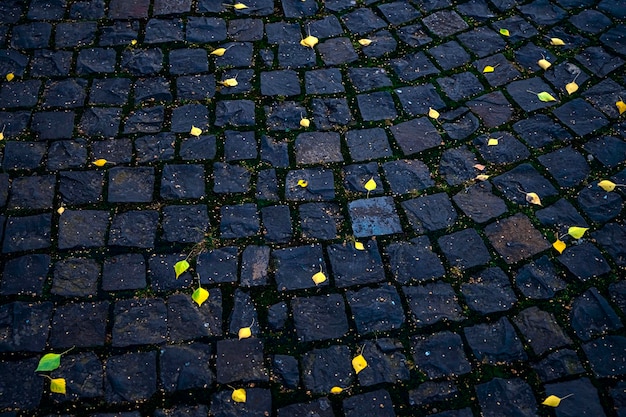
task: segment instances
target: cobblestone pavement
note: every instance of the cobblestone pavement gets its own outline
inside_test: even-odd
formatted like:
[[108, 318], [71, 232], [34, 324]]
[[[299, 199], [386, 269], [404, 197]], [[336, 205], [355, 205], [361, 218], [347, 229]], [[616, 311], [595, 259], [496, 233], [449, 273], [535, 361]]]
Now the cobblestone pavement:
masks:
[[[626, 313], [624, 187], [601, 189], [600, 180], [626, 185], [626, 52], [626, 7], [622, 0], [253, 0], [225, 4], [221, 0], [1, 0], [0, 5], [0, 242], [0, 416], [165, 416], [386, 417], [399, 416], [476, 417], [626, 417], [626, 339], [623, 328]], [[62, 353], [59, 369], [35, 372], [45, 353]], [[557, 408], [541, 404], [550, 394], [564, 399]], [[191, 300], [199, 286], [210, 293], [206, 302]], [[173, 266], [191, 265], [177, 280]], [[557, 237], [567, 248], [553, 248]]]

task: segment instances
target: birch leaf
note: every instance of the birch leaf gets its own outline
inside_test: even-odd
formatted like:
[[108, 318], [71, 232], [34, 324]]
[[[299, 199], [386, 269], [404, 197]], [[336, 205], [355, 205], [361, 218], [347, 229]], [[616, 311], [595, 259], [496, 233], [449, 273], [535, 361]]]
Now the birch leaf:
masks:
[[489, 138], [488, 141], [487, 145], [490, 146], [497, 146], [499, 142], [500, 141], [496, 138]]
[[240, 403], [245, 403], [247, 398], [245, 389], [241, 388], [239, 389], [234, 389], [232, 394], [231, 397], [233, 401]]
[[372, 40], [363, 38], [365, 39], [362, 39], [358, 40], [358, 43], [363, 46], [367, 46], [371, 44], [372, 42]]
[[251, 328], [254, 323], [254, 318], [250, 326], [240, 328], [238, 332], [238, 336], [239, 340], [246, 339], [252, 336], [252, 330]]
[[566, 244], [562, 241], [558, 239], [552, 244], [552, 245], [554, 249], [558, 251], [561, 255], [562, 253], [566, 247]]
[[310, 125], [310, 120], [307, 118], [302, 118], [299, 123], [301, 127], [308, 128]]
[[226, 51], [226, 48], [218, 48], [214, 50], [209, 54], [213, 55], [220, 56], [220, 57], [224, 55]]
[[537, 63], [543, 70], [547, 70], [552, 64], [544, 58], [541, 58]]
[[588, 229], [589, 228], [577, 227], [573, 226], [575, 227], [569, 227], [568, 232], [569, 235], [576, 239], [580, 239]]
[[358, 355], [352, 359], [352, 365], [354, 369], [357, 374], [367, 367], [368, 366], [367, 362], [362, 354]]
[[190, 132], [190, 135], [197, 137], [198, 137], [202, 134], [202, 130], [199, 128], [192, 125]]
[[559, 396], [552, 395], [548, 396], [542, 403], [542, 405], [546, 405], [552, 407], [558, 407], [561, 401], [573, 395], [574, 394], [570, 394], [562, 398], [557, 397]]
[[16, 76], [12, 73], [8, 73], [7, 75], [6, 73], [6, 79], [8, 82], [12, 81], [15, 77]]
[[227, 87], [234, 87], [238, 85], [236, 78], [229, 78], [222, 81], [220, 81], [220, 84]]
[[66, 394], [66, 380], [63, 378], [55, 378], [50, 380], [50, 389], [52, 393]]
[[138, 43], [137, 39], [132, 39], [130, 43], [132, 46], [138, 45], [136, 44]]
[[336, 386], [335, 386], [331, 388], [330, 393], [335, 394], [340, 394], [343, 390], [343, 388]]
[[510, 36], [510, 33], [508, 29], [503, 28], [502, 27], [499, 31], [500, 34], [504, 36]]
[[484, 67], [482, 72], [485, 73], [491, 73], [495, 71], [495, 67], [488, 65]]
[[565, 45], [565, 43], [562, 39], [558, 38], [554, 37], [556, 38], [551, 38], [550, 41], [551, 45], [557, 46], [561, 46]]
[[197, 303], [199, 307], [209, 298], [209, 292], [205, 289], [201, 287], [198, 287], [192, 294], [192, 300], [196, 302]]
[[247, 9], [248, 7], [248, 6], [242, 3], [237, 3], [233, 5], [234, 9], [239, 10]]
[[297, 182], [297, 185], [303, 188], [306, 188], [308, 185], [308, 181], [307, 181], [303, 179], [299, 179]]
[[436, 120], [440, 117], [440, 113], [436, 110], [432, 108], [429, 108], [428, 116]]
[[481, 181], [485, 181], [491, 176], [484, 174], [480, 174], [476, 176], [475, 179]]
[[579, 88], [578, 84], [575, 82], [571, 82], [567, 84], [566, 83], [565, 89], [566, 87], [566, 90], [570, 95], [577, 91]]
[[363, 243], [356, 241], [354, 243], [355, 249], [361, 251], [365, 250]]
[[176, 279], [178, 279], [180, 275], [186, 271], [187, 271], [190, 266], [189, 262], [186, 260], [182, 260], [175, 263], [174, 268], [176, 276]]
[[61, 354], [52, 353], [48, 353], [43, 356], [40, 360], [36, 369], [35, 372], [43, 372], [52, 371], [58, 368], [60, 365]]
[[321, 267], [320, 266], [320, 271], [316, 273], [312, 276], [312, 279], [316, 286], [326, 281], [327, 279], [326, 275], [323, 272]]
[[537, 94], [537, 97], [543, 102], [547, 102], [556, 101], [556, 100], [552, 95], [547, 92], [544, 91]]
[[536, 193], [530, 192], [532, 193], [526, 193], [526, 201], [532, 204], [538, 205], [541, 206], [541, 201], [539, 197]]
[[300, 44], [303, 46], [313, 48], [319, 41], [317, 37], [310, 35], [300, 41]]
[[101, 167], [105, 165], [108, 161], [105, 159], [98, 159], [92, 162], [92, 164], [96, 166]]
[[620, 100], [615, 103], [618, 109], [620, 115], [626, 112], [626, 104], [624, 101]]
[[616, 184], [611, 181], [607, 180], [603, 180], [598, 183], [599, 188], [600, 187], [607, 192], [610, 192], [614, 190], [616, 186]]
[[365, 184], [364, 187], [368, 192], [375, 190], [377, 187], [377, 185], [372, 176]]
[[0, 141], [4, 139], [4, 133], [2, 132], [0, 132]]

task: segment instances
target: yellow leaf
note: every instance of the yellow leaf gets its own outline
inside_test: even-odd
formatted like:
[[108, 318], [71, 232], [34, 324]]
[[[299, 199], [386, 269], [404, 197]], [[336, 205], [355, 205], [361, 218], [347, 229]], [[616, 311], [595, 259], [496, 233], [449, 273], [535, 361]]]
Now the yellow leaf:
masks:
[[219, 83], [227, 87], [234, 87], [238, 85], [236, 78], [227, 78]]
[[0, 132], [0, 140], [3, 140], [4, 138], [4, 133], [2, 132]]
[[222, 56], [225, 54], [226, 50], [226, 48], [218, 48], [216, 49], [210, 53], [211, 55]]
[[60, 215], [64, 213], [65, 209], [65, 208], [61, 206], [61, 208], [60, 206], [57, 210], [57, 213]]
[[542, 69], [547, 70], [552, 64], [548, 61], [546, 59], [542, 58], [537, 63]]
[[437, 110], [430, 108], [429, 109], [428, 116], [435, 120], [439, 118], [440, 114]]
[[300, 41], [300, 44], [303, 46], [313, 48], [319, 41], [317, 37], [310, 35]]
[[242, 3], [235, 3], [233, 7], [237, 10], [241, 10], [249, 8], [248, 7], [248, 6]]
[[542, 102], [545, 102], [556, 101], [556, 100], [552, 95], [547, 92], [543, 91], [545, 92], [538, 93], [537, 96]]
[[307, 181], [303, 179], [299, 179], [297, 182], [297, 185], [303, 188], [306, 188], [308, 185], [308, 181]]
[[588, 229], [588, 228], [581, 227], [577, 227], [573, 226], [575, 227], [569, 227], [568, 232], [569, 235], [576, 239], [580, 239]]
[[252, 330], [251, 328], [254, 323], [254, 318], [251, 325], [247, 327], [243, 327], [239, 329], [238, 334], [239, 340], [246, 339], [252, 336]]
[[12, 81], [15, 77], [16, 76], [12, 73], [8, 73], [7, 75], [6, 73], [6, 79], [8, 82]]
[[362, 251], [365, 250], [363, 243], [356, 241], [354, 243], [355, 249]]
[[365, 184], [364, 187], [368, 192], [371, 191], [375, 190], [377, 187], [377, 185], [372, 176]]
[[365, 39], [362, 39], [358, 40], [358, 43], [363, 46], [367, 46], [371, 44], [372, 42], [372, 40], [363, 38]]
[[202, 130], [199, 128], [192, 125], [190, 132], [190, 135], [197, 137], [201, 135], [202, 134]]
[[176, 276], [176, 279], [178, 279], [180, 275], [186, 271], [190, 266], [190, 265], [187, 260], [182, 260], [175, 263], [174, 268]]
[[105, 165], [108, 161], [105, 159], [98, 159], [92, 162], [92, 164], [96, 166], [101, 167]]
[[526, 201], [532, 204], [539, 205], [541, 206], [541, 201], [539, 197], [536, 193], [531, 193], [526, 193]]
[[352, 359], [352, 365], [354, 369], [357, 374], [367, 367], [368, 366], [367, 362], [362, 354], [358, 355]]
[[546, 405], [552, 407], [558, 407], [561, 401], [573, 395], [574, 394], [570, 394], [562, 398], [557, 397], [559, 396], [552, 395], [548, 396], [542, 403], [542, 405]]
[[483, 174], [480, 174], [476, 176], [475, 179], [481, 181], [485, 181], [491, 176]]
[[555, 46], [561, 46], [565, 45], [565, 43], [562, 39], [558, 38], [551, 38], [550, 41], [551, 44]]
[[501, 28], [498, 32], [504, 36], [508, 36], [506, 37], [510, 36], [510, 34], [509, 30], [505, 29], [506, 28]]
[[490, 146], [497, 146], [499, 142], [500, 141], [496, 138], [489, 138], [488, 141], [487, 145]]
[[620, 115], [626, 112], [626, 103], [623, 102], [625, 101], [620, 100], [616, 102], [616, 105], [618, 109]]
[[197, 303], [199, 307], [209, 298], [209, 292], [205, 289], [201, 287], [199, 287], [193, 292], [192, 297], [193, 301]]
[[245, 403], [247, 398], [245, 389], [241, 388], [239, 389], [234, 389], [232, 394], [231, 397], [233, 401], [240, 403]]
[[552, 244], [552, 245], [554, 249], [558, 251], [561, 254], [564, 250], [566, 248], [566, 244], [562, 241], [558, 239]]
[[310, 125], [310, 120], [307, 118], [302, 118], [300, 121], [300, 126], [306, 128], [308, 128]]
[[138, 43], [137, 39], [132, 39], [134, 40], [131, 40], [130, 44], [133, 46], [134, 46]]
[[343, 390], [343, 388], [336, 386], [335, 386], [331, 388], [330, 393], [335, 394], [340, 394]]
[[50, 379], [50, 389], [52, 393], [66, 394], [66, 380], [63, 378], [53, 378], [55, 379]]
[[484, 67], [482, 72], [485, 73], [491, 73], [495, 71], [495, 67], [488, 65]]
[[571, 82], [567, 84], [566, 83], [565, 89], [566, 87], [566, 90], [570, 95], [577, 91], [579, 88], [578, 84], [575, 82]]
[[605, 191], [610, 192], [614, 190], [616, 186], [616, 184], [611, 181], [607, 180], [603, 180], [598, 183], [598, 186], [605, 190]]
[[326, 281], [327, 279], [326, 275], [322, 272], [322, 269], [320, 265], [320, 272], [315, 273], [312, 277], [312, 279], [316, 286]]

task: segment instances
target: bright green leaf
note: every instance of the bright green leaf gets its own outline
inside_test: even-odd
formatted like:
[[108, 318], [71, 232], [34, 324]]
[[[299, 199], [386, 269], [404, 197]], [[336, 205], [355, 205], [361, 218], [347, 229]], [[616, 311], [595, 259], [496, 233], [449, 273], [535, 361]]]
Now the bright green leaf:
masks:
[[537, 94], [537, 97], [543, 102], [547, 102], [556, 101], [556, 100], [552, 95], [547, 92], [544, 91]]
[[174, 269], [176, 274], [176, 279], [178, 279], [180, 275], [187, 271], [190, 266], [189, 262], [186, 260], [181, 260], [174, 265]]
[[569, 235], [576, 239], [580, 239], [588, 229], [589, 228], [579, 227], [569, 227], [568, 232]]
[[199, 287], [193, 292], [192, 297], [193, 301], [195, 301], [200, 307], [209, 297], [209, 292], [205, 289], [201, 287]]
[[500, 34], [504, 36], [510, 36], [510, 34], [509, 30], [505, 29], [506, 28], [501, 28], [499, 31]]
[[52, 371], [58, 368], [60, 365], [61, 354], [52, 353], [48, 353], [43, 356], [40, 360], [35, 372], [43, 372]]

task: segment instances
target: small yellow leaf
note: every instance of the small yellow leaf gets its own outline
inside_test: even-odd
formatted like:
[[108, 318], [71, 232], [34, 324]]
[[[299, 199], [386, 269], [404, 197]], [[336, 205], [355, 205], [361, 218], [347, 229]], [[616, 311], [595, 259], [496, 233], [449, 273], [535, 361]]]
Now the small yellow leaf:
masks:
[[251, 328], [254, 323], [254, 318], [251, 325], [247, 327], [243, 327], [239, 329], [238, 334], [239, 340], [246, 339], [252, 336], [252, 330]]
[[367, 191], [372, 191], [376, 189], [377, 187], [377, 185], [372, 176], [365, 184], [364, 187]]
[[316, 286], [326, 281], [327, 279], [326, 275], [323, 273], [321, 268], [320, 267], [320, 272], [315, 273], [312, 277], [312, 279]]
[[358, 355], [352, 359], [352, 365], [354, 369], [357, 374], [367, 367], [368, 366], [367, 362], [362, 354]]
[[12, 73], [8, 73], [7, 75], [6, 73], [6, 79], [8, 82], [12, 81], [15, 77], [16, 76]]
[[598, 183], [598, 186], [605, 190], [605, 191], [610, 192], [614, 190], [616, 186], [616, 184], [611, 181], [607, 180], [603, 180]]
[[566, 90], [570, 95], [577, 91], [579, 88], [578, 84], [575, 82], [571, 82], [567, 84], [566, 84], [565, 88]]
[[225, 54], [226, 50], [226, 48], [218, 48], [216, 49], [210, 53], [211, 55], [222, 56]]
[[552, 95], [547, 92], [543, 91], [545, 92], [538, 93], [537, 96], [542, 102], [545, 102], [556, 101], [556, 100]]
[[495, 67], [488, 65], [484, 67], [482, 72], [485, 73], [491, 73], [495, 71]]
[[0, 132], [0, 140], [3, 140], [4, 138], [4, 133], [2, 132]]
[[541, 201], [539, 197], [536, 193], [530, 192], [532, 193], [526, 193], [526, 201], [532, 204], [538, 205], [542, 206]]
[[63, 378], [53, 378], [55, 379], [50, 379], [50, 389], [52, 393], [66, 394], [66, 380]]
[[174, 268], [176, 276], [176, 279], [178, 279], [180, 275], [184, 273], [190, 266], [189, 262], [186, 260], [182, 260], [175, 263]]
[[552, 64], [548, 61], [546, 59], [542, 58], [537, 63], [542, 69], [547, 70]]
[[476, 176], [475, 179], [481, 181], [485, 181], [491, 176], [484, 174], [480, 174]]
[[335, 386], [331, 388], [330, 393], [333, 394], [340, 394], [343, 390], [343, 388], [336, 386]]
[[354, 243], [355, 249], [362, 251], [365, 250], [363, 243], [356, 241]]
[[300, 41], [300, 44], [303, 46], [313, 48], [319, 41], [317, 37], [310, 35]]
[[137, 45], [138, 42], [137, 39], [132, 39], [134, 40], [131, 40], [130, 44], [133, 46]]
[[245, 403], [247, 398], [245, 389], [241, 388], [239, 389], [234, 389], [232, 394], [231, 397], [233, 401], [240, 403]]
[[363, 38], [365, 39], [362, 39], [358, 40], [358, 43], [363, 46], [367, 46], [371, 44], [372, 42], [372, 40]]
[[230, 87], [234, 87], [238, 85], [236, 78], [229, 78], [220, 82], [223, 86]]
[[623, 102], [625, 101], [620, 100], [615, 103], [618, 109], [620, 115], [626, 112], [626, 103]]
[[308, 185], [308, 181], [307, 181], [303, 179], [299, 179], [297, 182], [297, 185], [303, 188], [306, 188]]
[[198, 137], [202, 134], [202, 130], [199, 128], [192, 125], [190, 132], [190, 135], [197, 137]]
[[551, 44], [555, 46], [561, 46], [565, 45], [565, 43], [562, 39], [558, 38], [551, 38], [550, 41]]
[[429, 109], [428, 116], [435, 120], [439, 118], [440, 114], [437, 110], [430, 108]]
[[209, 298], [209, 292], [205, 289], [201, 287], [199, 287], [193, 292], [192, 297], [193, 301], [197, 303], [199, 307]]
[[98, 159], [92, 162], [92, 164], [96, 166], [101, 167], [105, 165], [108, 161], [105, 159]]
[[564, 250], [566, 248], [566, 244], [562, 241], [558, 239], [552, 244], [552, 245], [554, 249], [558, 251], [561, 254]]
[[572, 227], [569, 227], [568, 232], [569, 235], [576, 239], [580, 239], [589, 228], [579, 227], [574, 227], [576, 226]]
[[546, 405], [552, 407], [558, 407], [561, 401], [573, 395], [574, 394], [568, 394], [568, 395], [562, 398], [557, 397], [559, 396], [552, 395], [548, 396], [542, 403], [542, 405]]
[[62, 205], [61, 207], [58, 208], [57, 211], [58, 214], [61, 215], [64, 213], [65, 209]]
[[490, 146], [497, 146], [499, 142], [500, 141], [496, 138], [489, 138], [488, 141], [487, 145]]
[[504, 36], [510, 36], [510, 34], [509, 30], [505, 29], [506, 28], [501, 28], [499, 31], [500, 34]]
[[308, 128], [310, 125], [310, 120], [307, 118], [302, 118], [299, 123], [301, 127]]
[[233, 7], [237, 10], [241, 10], [249, 8], [248, 7], [248, 6], [242, 3], [235, 3]]

